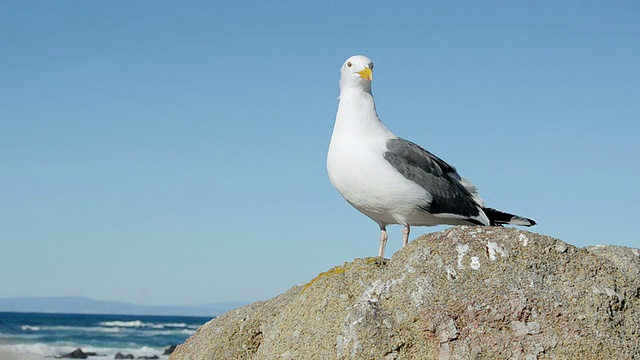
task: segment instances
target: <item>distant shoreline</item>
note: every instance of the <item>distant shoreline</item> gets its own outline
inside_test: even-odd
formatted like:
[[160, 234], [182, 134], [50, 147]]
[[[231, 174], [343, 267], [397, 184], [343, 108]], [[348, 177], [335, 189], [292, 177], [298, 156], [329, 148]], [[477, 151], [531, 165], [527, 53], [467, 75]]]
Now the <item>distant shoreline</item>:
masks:
[[[178, 314], [168, 315], [160, 314], [162, 315], [150, 314], [141, 314], [119, 313], [105, 313], [83, 312], [69, 312], [47, 311], [22, 311], [0, 310], [0, 314], [6, 313], [13, 314], [26, 314], [61, 315], [105, 316], [116, 316], [139, 317], [175, 317], [200, 318], [207, 318], [212, 319], [220, 315], [184, 315]], [[0, 360], [4, 360], [2, 357]]]
[[97, 315], [121, 315], [144, 316], [177, 316], [200, 317], [213, 317], [218, 316], [227, 311], [246, 305], [246, 302], [223, 302], [192, 306], [152, 305], [141, 305], [132, 303], [96, 300], [84, 297], [26, 297], [4, 298], [0, 297], [0, 312], [40, 313], [45, 314]]

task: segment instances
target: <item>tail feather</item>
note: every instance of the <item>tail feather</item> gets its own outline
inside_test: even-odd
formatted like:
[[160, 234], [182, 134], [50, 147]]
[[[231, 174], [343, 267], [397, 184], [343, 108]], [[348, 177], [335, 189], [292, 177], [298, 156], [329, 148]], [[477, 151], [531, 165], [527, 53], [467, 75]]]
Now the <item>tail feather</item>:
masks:
[[497, 210], [492, 208], [484, 207], [483, 210], [489, 219], [491, 226], [500, 226], [504, 224], [518, 225], [523, 226], [531, 226], [536, 225], [535, 221], [531, 219], [511, 214]]

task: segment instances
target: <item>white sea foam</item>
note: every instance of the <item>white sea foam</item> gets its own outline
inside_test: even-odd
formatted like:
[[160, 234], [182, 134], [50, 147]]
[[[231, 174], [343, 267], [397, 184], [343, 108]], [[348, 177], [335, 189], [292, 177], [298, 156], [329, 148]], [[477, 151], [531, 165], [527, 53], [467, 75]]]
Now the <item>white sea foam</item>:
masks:
[[113, 358], [117, 352], [124, 354], [132, 354], [136, 358], [143, 356], [149, 356], [158, 355], [160, 359], [167, 359], [168, 356], [161, 355], [164, 349], [156, 348], [145, 346], [138, 348], [110, 348], [76, 345], [58, 345], [54, 346], [49, 344], [41, 343], [23, 343], [21, 344], [8, 344], [0, 345], [0, 351], [7, 351], [17, 353], [45, 356], [58, 356], [70, 353], [78, 348], [85, 352], [94, 352], [97, 354], [106, 356], [108, 358]]
[[139, 320], [135, 320], [133, 321], [109, 321], [101, 322], [99, 325], [110, 327], [127, 327], [138, 328], [142, 327], [158, 329], [171, 328], [182, 328], [193, 327], [183, 323], [146, 323]]
[[189, 326], [185, 323], [163, 323], [161, 324], [157, 324], [160, 326], [167, 327], [184, 328]]
[[170, 335], [181, 334], [190, 335], [194, 334], [197, 330], [185, 329], [176, 329], [172, 330], [168, 330], [156, 331], [148, 333], [148, 336], [165, 335]]
[[138, 320], [134, 320], [136, 321], [110, 321], [102, 322], [99, 324], [103, 326], [120, 327], [145, 327], [144, 323]]
[[105, 355], [108, 357], [112, 357], [119, 352], [123, 354], [132, 354], [137, 358], [141, 356], [149, 356], [158, 355], [161, 359], [165, 359], [168, 357], [159, 355], [163, 353], [164, 349], [151, 347], [147, 346], [143, 346], [138, 348], [109, 348], [89, 346], [84, 346], [80, 348], [85, 352], [95, 352], [96, 354]]
[[7, 317], [7, 321], [0, 336], [0, 360], [4, 360], [13, 353], [24, 353], [21, 359], [29, 359], [60, 356], [70, 353], [79, 348], [86, 352], [93, 352], [106, 356], [102, 359], [113, 359], [117, 353], [131, 354], [135, 357], [157, 355], [166, 360], [168, 356], [161, 356], [167, 346], [182, 343], [189, 336], [195, 333], [201, 325], [178, 317], [123, 317], [103, 315], [81, 315], [13, 314]]
[[30, 331], [34, 332], [43, 331], [73, 331], [96, 332], [100, 332], [113, 333], [120, 332], [122, 329], [115, 327], [89, 327], [67, 326], [60, 325], [56, 326], [36, 326], [24, 325], [20, 327], [24, 331]]
[[22, 325], [21, 328], [24, 331], [39, 331], [40, 329], [40, 327], [27, 325]]
[[22, 343], [20, 344], [12, 344], [0, 345], [0, 350], [4, 350], [18, 353], [31, 354], [42, 355], [44, 356], [58, 354], [59, 351], [62, 352], [69, 350], [67, 353], [76, 349], [71, 346], [53, 346], [49, 344], [41, 343]]
[[[21, 330], [35, 334], [39, 332], [78, 332], [109, 333], [129, 333], [137, 331], [132, 327], [107, 326], [93, 327], [67, 326], [57, 325], [59, 326], [37, 326], [23, 325]], [[168, 327], [167, 325], [153, 324], [147, 324], [145, 331], [136, 334], [140, 336], [177, 335], [178, 334], [191, 335], [195, 333], [198, 327], [199, 326], [188, 326], [185, 324], [179, 327]], [[101, 324], [106, 325], [106, 322]]]

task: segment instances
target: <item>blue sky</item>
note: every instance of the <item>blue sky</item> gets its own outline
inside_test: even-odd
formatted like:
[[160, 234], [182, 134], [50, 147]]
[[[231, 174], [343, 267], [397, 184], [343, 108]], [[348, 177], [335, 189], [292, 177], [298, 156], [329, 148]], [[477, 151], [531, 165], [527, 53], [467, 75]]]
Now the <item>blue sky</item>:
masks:
[[[633, 1], [603, 2], [546, 1], [536, 2], [376, 2], [308, 2], [28, 1], [2, 1], [0, 9], [0, 297], [81, 295], [98, 299], [156, 305], [265, 300], [346, 260], [377, 255], [379, 227], [348, 205], [332, 187], [326, 174], [325, 159], [337, 107], [339, 67], [350, 54], [366, 54], [376, 63], [373, 90], [381, 120], [398, 135], [418, 143], [448, 161], [478, 186], [487, 205], [533, 218], [540, 224], [530, 230], [555, 237], [578, 246], [607, 243], [638, 247], [640, 124], [640, 5]], [[388, 255], [401, 248], [400, 226], [391, 226]], [[443, 227], [413, 229], [412, 237]]]

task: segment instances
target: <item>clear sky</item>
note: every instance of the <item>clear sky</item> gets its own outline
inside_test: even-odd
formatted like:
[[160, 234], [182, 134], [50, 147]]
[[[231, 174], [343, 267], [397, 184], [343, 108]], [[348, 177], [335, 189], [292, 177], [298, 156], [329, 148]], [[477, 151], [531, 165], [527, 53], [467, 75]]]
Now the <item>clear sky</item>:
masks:
[[[640, 4], [636, 1], [596, 2], [556, 1], [413, 1], [276, 1], [5, 1], [0, 2], [0, 297], [80, 295], [98, 299], [156, 305], [265, 300], [334, 266], [358, 257], [377, 256], [379, 229], [375, 223], [349, 206], [332, 187], [326, 174], [326, 155], [337, 107], [339, 68], [349, 55], [367, 54], [375, 63], [373, 90], [381, 120], [397, 135], [412, 140], [445, 159], [477, 185], [487, 205], [536, 219], [540, 225], [530, 229], [579, 246], [607, 243], [640, 247], [638, 232], [640, 162]], [[389, 256], [401, 247], [401, 227], [390, 226]], [[442, 228], [413, 228], [412, 237]]]

